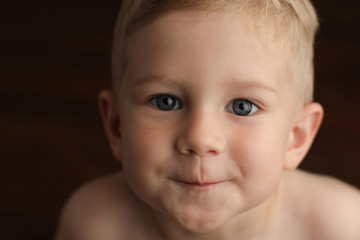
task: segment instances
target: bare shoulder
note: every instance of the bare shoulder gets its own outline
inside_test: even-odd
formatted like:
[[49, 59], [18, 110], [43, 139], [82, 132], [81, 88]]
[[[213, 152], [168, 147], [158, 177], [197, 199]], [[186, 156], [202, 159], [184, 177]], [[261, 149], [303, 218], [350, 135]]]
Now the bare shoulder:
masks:
[[130, 189], [120, 173], [116, 173], [93, 180], [80, 187], [68, 200], [62, 212], [55, 240], [68, 240], [75, 239], [80, 240], [84, 239], [88, 240], [107, 239], [122, 239], [122, 236], [129, 236], [129, 229], [134, 229], [134, 224], [139, 226], [142, 218], [140, 217], [142, 209], [137, 198]]
[[297, 199], [301, 200], [302, 202], [303, 209], [306, 209], [305, 218], [312, 233], [318, 237], [315, 239], [326, 239], [330, 240], [345, 239], [353, 240], [360, 239], [360, 230], [359, 226], [360, 218], [360, 191], [354, 187], [340, 180], [328, 176], [313, 174], [298, 170], [292, 176], [294, 184], [298, 189], [294, 195], [298, 194]]

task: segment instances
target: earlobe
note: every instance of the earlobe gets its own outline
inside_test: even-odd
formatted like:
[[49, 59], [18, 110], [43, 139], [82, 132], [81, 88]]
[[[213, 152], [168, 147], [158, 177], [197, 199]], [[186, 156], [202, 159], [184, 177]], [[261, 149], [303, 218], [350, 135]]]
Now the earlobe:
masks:
[[120, 142], [121, 138], [120, 127], [120, 123], [119, 110], [117, 106], [115, 98], [112, 92], [108, 90], [102, 90], [99, 96], [99, 103], [100, 113], [103, 121], [105, 132], [107, 136], [110, 146], [115, 157], [119, 160], [121, 155], [120, 152]]
[[303, 108], [298, 118], [293, 127], [289, 137], [289, 141], [284, 167], [285, 170], [292, 170], [298, 167], [301, 162], [309, 150], [318, 130], [320, 127], [324, 113], [323, 109], [321, 105], [317, 103], [310, 103]]

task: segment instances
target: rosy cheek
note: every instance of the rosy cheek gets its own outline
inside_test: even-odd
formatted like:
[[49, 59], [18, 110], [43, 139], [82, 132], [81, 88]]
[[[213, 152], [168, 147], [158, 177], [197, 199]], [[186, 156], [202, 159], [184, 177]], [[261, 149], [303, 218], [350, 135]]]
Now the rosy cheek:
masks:
[[279, 162], [281, 158], [281, 151], [278, 151], [279, 147], [279, 139], [275, 139], [274, 136], [275, 136], [273, 132], [266, 129], [257, 129], [255, 128], [251, 130], [243, 130], [237, 133], [234, 133], [232, 139], [229, 144], [230, 154], [237, 166], [244, 176], [244, 177], [261, 175], [275, 168], [278, 168]]
[[143, 119], [141, 120], [133, 121], [133, 124], [129, 125], [124, 136], [124, 154], [127, 154], [127, 158], [134, 164], [139, 168], [148, 168], [153, 166], [151, 165], [156, 165], [160, 160], [164, 158], [159, 155], [163, 153], [166, 154], [164, 150], [168, 148], [169, 141], [165, 137], [163, 132], [158, 128], [150, 124]]

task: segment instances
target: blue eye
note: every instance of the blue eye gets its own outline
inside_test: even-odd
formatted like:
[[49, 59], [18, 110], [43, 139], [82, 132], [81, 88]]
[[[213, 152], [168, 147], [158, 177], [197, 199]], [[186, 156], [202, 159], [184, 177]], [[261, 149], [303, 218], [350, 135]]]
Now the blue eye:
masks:
[[259, 109], [255, 104], [248, 100], [242, 99], [239, 99], [235, 100], [225, 108], [230, 112], [240, 116], [249, 116], [253, 114], [259, 110]]
[[176, 110], [181, 108], [182, 107], [180, 102], [176, 97], [169, 95], [158, 95], [150, 100], [150, 103], [157, 108], [164, 111]]

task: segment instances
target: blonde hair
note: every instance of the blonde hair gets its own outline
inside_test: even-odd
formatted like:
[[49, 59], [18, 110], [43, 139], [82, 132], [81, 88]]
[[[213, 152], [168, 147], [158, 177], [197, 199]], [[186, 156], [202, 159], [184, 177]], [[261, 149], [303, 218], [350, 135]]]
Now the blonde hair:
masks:
[[203, 11], [212, 12], [224, 10], [230, 13], [237, 13], [241, 10], [246, 13], [255, 20], [256, 29], [260, 34], [269, 29], [275, 33], [276, 40], [280, 40], [286, 43], [285, 45], [290, 46], [294, 54], [290, 64], [290, 71], [296, 85], [297, 92], [303, 104], [311, 102], [313, 98], [313, 80], [314, 76], [313, 63], [313, 45], [315, 36], [318, 26], [318, 19], [314, 8], [309, 0], [123, 0], [122, 6], [117, 21], [115, 28], [112, 55], [112, 88], [116, 96], [120, 88], [120, 83], [126, 69], [127, 61], [126, 50], [127, 40], [131, 34], [152, 21], [162, 14], [168, 11], [180, 9], [197, 9]]

